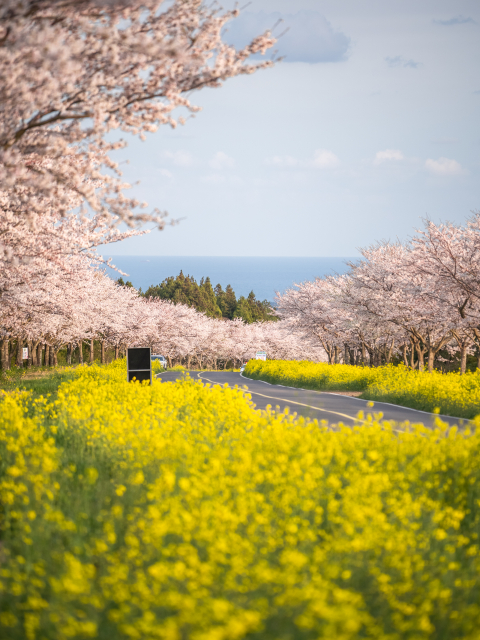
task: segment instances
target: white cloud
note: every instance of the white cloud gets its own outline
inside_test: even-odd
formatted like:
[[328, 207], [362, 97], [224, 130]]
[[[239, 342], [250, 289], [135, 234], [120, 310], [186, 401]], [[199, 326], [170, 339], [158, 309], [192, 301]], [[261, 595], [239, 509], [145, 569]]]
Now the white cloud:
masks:
[[323, 169], [328, 169], [337, 167], [340, 163], [339, 158], [332, 152], [328, 150], [323, 149], [319, 149], [315, 151], [314, 158], [311, 164], [313, 167]]
[[225, 168], [232, 168], [235, 163], [234, 159], [229, 156], [223, 152], [220, 151], [215, 154], [213, 158], [209, 164], [213, 169], [217, 170], [221, 170]]
[[439, 175], [445, 176], [452, 175], [460, 175], [464, 172], [460, 164], [456, 160], [443, 157], [441, 157], [437, 160], [427, 159], [425, 165], [428, 170], [432, 173]]
[[288, 167], [294, 167], [299, 165], [299, 160], [291, 156], [285, 155], [287, 156], [274, 156], [265, 160], [265, 164], [283, 168]]
[[183, 150], [180, 150], [175, 152], [165, 151], [164, 156], [172, 161], [175, 166], [184, 167], [189, 167], [193, 165], [193, 157], [191, 153]]
[[434, 23], [439, 25], [446, 26], [453, 26], [457, 25], [470, 23], [472, 24], [476, 24], [475, 20], [470, 17], [466, 17], [459, 15], [454, 17], [447, 20], [433, 20]]
[[[333, 29], [331, 25], [322, 14], [316, 11], [299, 11], [293, 14], [283, 14], [279, 12], [247, 12], [241, 12], [240, 17], [229, 23], [225, 40], [239, 48], [243, 48], [250, 43], [252, 39], [267, 30], [271, 30], [277, 25], [272, 34], [279, 39], [274, 47], [280, 56], [285, 56], [285, 62], [307, 62], [311, 63], [340, 61], [346, 59], [351, 40], [344, 34]], [[267, 55], [273, 50], [269, 49]]]
[[393, 57], [386, 57], [385, 60], [387, 62], [388, 66], [393, 68], [398, 67], [410, 68], [417, 69], [420, 65], [420, 63], [415, 61], [411, 59], [407, 60], [402, 56], [398, 55]]
[[375, 157], [374, 164], [378, 165], [386, 161], [400, 161], [404, 159], [404, 156], [400, 150], [390, 149], [385, 149], [387, 150], [377, 152]]
[[173, 175], [169, 170], [165, 169], [160, 169], [158, 173], [164, 177], [171, 179], [173, 178]]
[[275, 167], [284, 169], [301, 168], [306, 168], [329, 169], [339, 166], [340, 162], [339, 158], [331, 151], [324, 149], [319, 149], [315, 151], [313, 159], [307, 160], [301, 160], [289, 155], [277, 156], [270, 157], [265, 159], [265, 164]]

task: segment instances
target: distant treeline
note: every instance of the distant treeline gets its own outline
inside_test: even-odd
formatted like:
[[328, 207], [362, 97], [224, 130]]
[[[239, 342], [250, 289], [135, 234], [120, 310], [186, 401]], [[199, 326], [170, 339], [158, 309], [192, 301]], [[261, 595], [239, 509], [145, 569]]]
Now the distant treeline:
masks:
[[[253, 290], [247, 297], [241, 296], [237, 299], [232, 287], [229, 283], [224, 291], [220, 283], [213, 288], [209, 277], [201, 279], [199, 284], [192, 276], [185, 276], [182, 271], [177, 277], [168, 277], [160, 285], [152, 285], [144, 292], [140, 289], [138, 294], [148, 297], [158, 298], [190, 306], [210, 317], [230, 319], [241, 318], [244, 322], [249, 323], [260, 321], [276, 321], [277, 319], [269, 302], [257, 300]], [[132, 286], [131, 282], [118, 278], [117, 283], [124, 286]]]

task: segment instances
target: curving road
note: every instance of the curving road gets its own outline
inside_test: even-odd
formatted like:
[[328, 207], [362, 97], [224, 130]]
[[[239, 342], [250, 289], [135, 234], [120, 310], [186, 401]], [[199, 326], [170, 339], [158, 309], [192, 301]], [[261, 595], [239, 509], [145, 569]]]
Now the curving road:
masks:
[[[227, 384], [233, 387], [238, 386], [248, 390], [257, 409], [264, 410], [269, 405], [282, 411], [288, 407], [290, 412], [312, 419], [326, 420], [330, 423], [343, 423], [349, 425], [353, 424], [359, 411], [364, 411], [365, 415], [381, 413], [383, 419], [400, 423], [408, 422], [413, 423], [422, 423], [426, 426], [432, 427], [437, 416], [433, 414], [387, 403], [375, 402], [373, 407], [368, 405], [369, 401], [333, 393], [301, 389], [270, 384], [262, 381], [248, 379], [238, 373], [228, 372], [208, 372], [188, 371], [189, 375], [193, 378], [199, 378], [208, 384]], [[166, 372], [158, 375], [165, 381], [174, 381], [180, 379], [184, 376], [184, 372]], [[447, 416], [439, 416], [450, 425], [465, 425], [469, 421]]]

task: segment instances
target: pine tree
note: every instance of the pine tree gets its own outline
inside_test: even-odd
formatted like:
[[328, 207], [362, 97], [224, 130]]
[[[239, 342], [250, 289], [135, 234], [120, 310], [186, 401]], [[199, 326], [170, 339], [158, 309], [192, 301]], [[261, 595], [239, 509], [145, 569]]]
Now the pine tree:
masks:
[[249, 323], [260, 321], [276, 321], [276, 317], [272, 312], [270, 304], [266, 301], [261, 302], [257, 300], [253, 291], [249, 294], [248, 298], [241, 296], [238, 301], [230, 283], [224, 291], [220, 283], [213, 288], [209, 277], [202, 277], [199, 284], [191, 275], [185, 276], [182, 270], [177, 277], [168, 277], [159, 285], [149, 287], [143, 295], [147, 297], [156, 297], [191, 306], [210, 317], [231, 319], [236, 318], [242, 318], [244, 322]]
[[209, 276], [204, 281], [203, 277], [200, 283], [200, 288], [204, 302], [205, 313], [211, 317], [222, 317], [222, 312], [218, 305], [216, 296], [214, 291]]
[[131, 281], [127, 281], [125, 282], [122, 277], [121, 277], [116, 280], [117, 284], [128, 287], [133, 288], [133, 285]]
[[250, 306], [247, 300], [244, 296], [241, 296], [238, 301], [232, 318], [242, 318], [245, 323], [249, 324], [255, 321], [252, 316]]

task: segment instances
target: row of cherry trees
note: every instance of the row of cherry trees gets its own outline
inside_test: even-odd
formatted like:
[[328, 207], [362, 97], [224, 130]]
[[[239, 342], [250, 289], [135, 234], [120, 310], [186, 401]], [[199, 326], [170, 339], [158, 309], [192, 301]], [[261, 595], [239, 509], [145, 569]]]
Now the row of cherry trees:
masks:
[[93, 341], [100, 341], [103, 362], [107, 348], [113, 349], [118, 358], [128, 346], [151, 346], [155, 352], [165, 355], [171, 363], [180, 362], [187, 366], [214, 367], [230, 362], [236, 364], [254, 356], [257, 349], [265, 350], [270, 357], [294, 359], [310, 358], [317, 359], [322, 357], [323, 349], [311, 339], [291, 330], [289, 323], [256, 323], [248, 325], [239, 320], [213, 319], [187, 306], [157, 299], [147, 299], [138, 295], [135, 289], [119, 285], [89, 263], [83, 256], [70, 257], [69, 270], [59, 267], [32, 287], [27, 284], [19, 285], [3, 294], [0, 312], [2, 368], [7, 369], [12, 355], [10, 347], [14, 342], [18, 351], [17, 364], [22, 364], [21, 348], [29, 347], [30, 364], [56, 364], [58, 351], [67, 347], [67, 361], [71, 359], [73, 349], [79, 350], [80, 360], [93, 360]]
[[[2, 367], [10, 366], [12, 340], [18, 351], [16, 361], [20, 364], [23, 344], [30, 346], [31, 363], [54, 363], [59, 349], [67, 344], [69, 357], [76, 344], [82, 359], [85, 340], [93, 357], [93, 340], [101, 340], [103, 356], [108, 345], [119, 351], [131, 344], [150, 344], [171, 358], [192, 358], [200, 362], [217, 358], [240, 358], [254, 342], [264, 349], [270, 344], [257, 326], [247, 334], [241, 323], [215, 323], [183, 307], [140, 299], [136, 294], [114, 284], [96, 268], [102, 261], [96, 247], [142, 232], [134, 230], [144, 222], [153, 222], [162, 229], [166, 215], [128, 196], [114, 152], [126, 145], [120, 134], [144, 137], [162, 125], [177, 126], [200, 110], [192, 101], [196, 90], [220, 87], [226, 79], [272, 66], [274, 60], [250, 61], [252, 56], [270, 49], [276, 41], [267, 30], [240, 51], [222, 40], [229, 22], [239, 16], [239, 10], [223, 11], [216, 4], [195, 0], [3, 0], [0, 4], [0, 328]], [[119, 232], [118, 224], [126, 223], [130, 231]], [[273, 338], [271, 350], [281, 351], [277, 344]], [[271, 335], [281, 336], [277, 328]]]
[[345, 275], [328, 277], [297, 285], [277, 298], [279, 316], [299, 331], [315, 338], [328, 354], [329, 362], [378, 365], [391, 362], [393, 357], [399, 358], [409, 367], [430, 370], [449, 359], [459, 360], [461, 373], [466, 371], [468, 354], [476, 354], [480, 369], [480, 212], [475, 212], [465, 225], [435, 224], [428, 219], [421, 230], [407, 244], [383, 242], [361, 251], [363, 259], [349, 265], [349, 272]]

